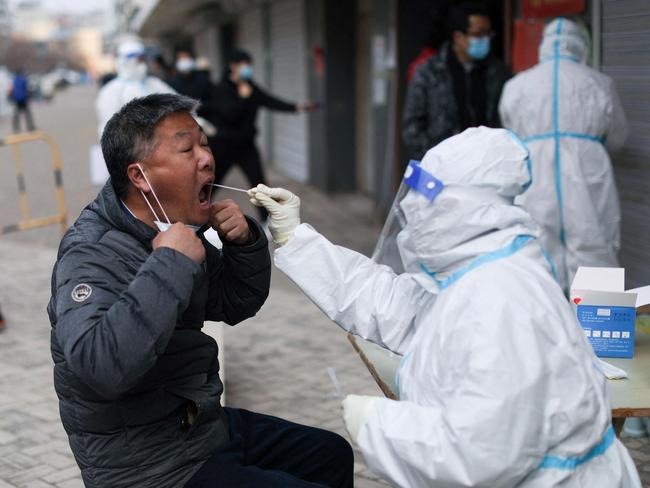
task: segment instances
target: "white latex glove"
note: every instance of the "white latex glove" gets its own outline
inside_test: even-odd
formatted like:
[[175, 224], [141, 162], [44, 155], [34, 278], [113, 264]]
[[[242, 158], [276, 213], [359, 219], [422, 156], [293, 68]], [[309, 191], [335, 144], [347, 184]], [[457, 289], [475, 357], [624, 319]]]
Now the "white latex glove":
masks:
[[285, 244], [293, 234], [294, 230], [300, 223], [300, 199], [296, 195], [285, 189], [281, 188], [270, 188], [260, 183], [258, 186], [248, 191], [251, 203], [256, 206], [263, 207], [268, 211], [270, 221], [268, 226], [274, 242], [280, 245]]
[[357, 444], [358, 435], [361, 428], [376, 407], [376, 403], [380, 398], [373, 396], [349, 395], [342, 401], [343, 414], [345, 426], [353, 442]]

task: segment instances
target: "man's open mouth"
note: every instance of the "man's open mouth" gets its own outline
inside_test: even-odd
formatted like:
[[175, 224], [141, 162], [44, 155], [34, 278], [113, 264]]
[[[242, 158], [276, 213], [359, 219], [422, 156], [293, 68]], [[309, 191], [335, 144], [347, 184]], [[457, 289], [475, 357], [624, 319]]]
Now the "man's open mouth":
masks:
[[207, 183], [201, 187], [199, 194], [199, 203], [202, 205], [209, 204], [210, 202], [210, 196], [212, 191], [212, 187], [211, 183]]

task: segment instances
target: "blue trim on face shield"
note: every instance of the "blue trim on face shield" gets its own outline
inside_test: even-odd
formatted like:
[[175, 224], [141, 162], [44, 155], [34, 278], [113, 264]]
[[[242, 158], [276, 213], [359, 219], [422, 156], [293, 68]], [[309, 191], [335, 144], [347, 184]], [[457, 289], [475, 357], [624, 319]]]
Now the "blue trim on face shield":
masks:
[[526, 160], [527, 168], [529, 176], [529, 181], [522, 186], [524, 190], [528, 189], [532, 183], [533, 176], [532, 175], [532, 163], [530, 157], [530, 153], [527, 147], [524, 143], [514, 131], [508, 129], [508, 131], [513, 138], [526, 152]]
[[467, 265], [446, 278], [442, 280], [436, 278], [437, 273], [428, 270], [424, 264], [420, 264], [421, 270], [430, 276], [438, 285], [442, 291], [461, 279], [464, 275], [477, 268], [485, 264], [505, 258], [513, 255], [535, 238], [530, 235], [519, 235], [507, 246], [495, 251], [478, 256]]
[[439, 180], [422, 168], [419, 164], [420, 162], [415, 160], [411, 160], [404, 174], [404, 183], [412, 189], [425, 197], [431, 202], [437, 197], [439, 193], [443, 190], [444, 186], [443, 182]]
[[586, 463], [599, 456], [603, 455], [614, 442], [616, 436], [613, 428], [610, 424], [601, 441], [583, 456], [565, 457], [545, 455], [537, 469], [553, 469], [573, 471], [581, 465]]

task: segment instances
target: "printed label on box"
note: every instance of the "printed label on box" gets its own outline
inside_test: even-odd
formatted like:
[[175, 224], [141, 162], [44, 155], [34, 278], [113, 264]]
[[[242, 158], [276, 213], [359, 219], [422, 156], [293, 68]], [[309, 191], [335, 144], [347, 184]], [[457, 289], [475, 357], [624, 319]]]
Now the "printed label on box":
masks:
[[578, 305], [577, 310], [577, 317], [597, 356], [613, 358], [632, 358], [634, 347], [634, 326], [636, 311], [634, 307], [609, 307], [585, 305]]

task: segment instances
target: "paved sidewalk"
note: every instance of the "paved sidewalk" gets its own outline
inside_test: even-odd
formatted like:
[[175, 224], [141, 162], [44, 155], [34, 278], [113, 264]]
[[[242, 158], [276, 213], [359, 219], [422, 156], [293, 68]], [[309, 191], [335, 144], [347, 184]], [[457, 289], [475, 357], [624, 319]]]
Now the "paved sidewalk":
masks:
[[[57, 400], [52, 387], [52, 363], [49, 350], [49, 324], [45, 310], [50, 294], [50, 275], [58, 239], [56, 227], [33, 234], [25, 233], [0, 238], [0, 305], [7, 320], [7, 330], [0, 334], [0, 488], [74, 488], [83, 486], [58, 416]], [[306, 299], [299, 290], [278, 271], [274, 270], [271, 295], [259, 315], [225, 332], [227, 404], [287, 418], [291, 420], [330, 429], [345, 435], [340, 410], [340, 399], [326, 370], [333, 367], [344, 393], [380, 394], [365, 368], [361, 365], [343, 333]], [[65, 163], [64, 180], [69, 197], [70, 215], [72, 220], [95, 191], [87, 182], [86, 149], [96, 136], [87, 127], [92, 121], [91, 90], [84, 88], [65, 93], [51, 106], [35, 107], [37, 123], [46, 130], [56, 133], [60, 140]], [[327, 196], [309, 187], [291, 182], [277, 175], [271, 175], [271, 184], [286, 186], [300, 195], [303, 202], [303, 220], [312, 224], [336, 243], [369, 253], [373, 247], [380, 227], [372, 224], [373, 207], [369, 200], [355, 195]], [[646, 486], [650, 486], [650, 444], [647, 439], [627, 439], [626, 443], [636, 461]], [[371, 476], [357, 452], [356, 487], [377, 488], [385, 485]], [[235, 186], [244, 185], [240, 174], [234, 173], [226, 183]], [[73, 118], [60, 122], [59, 118], [68, 105], [72, 106]], [[0, 203], [5, 207], [4, 182], [0, 177]], [[234, 197], [252, 212], [247, 202], [235, 193]]]

